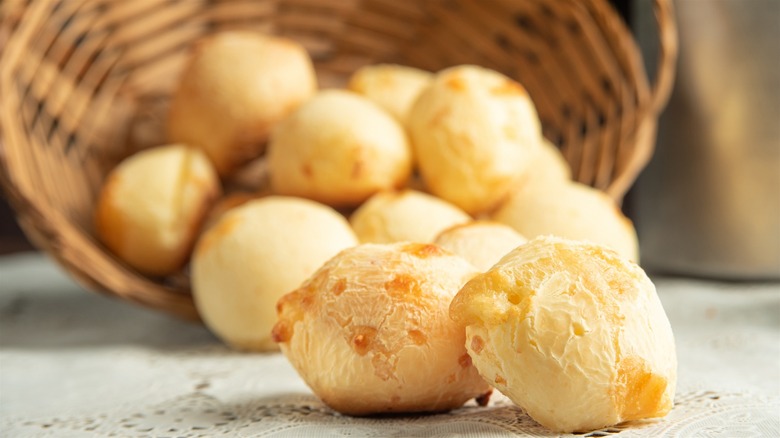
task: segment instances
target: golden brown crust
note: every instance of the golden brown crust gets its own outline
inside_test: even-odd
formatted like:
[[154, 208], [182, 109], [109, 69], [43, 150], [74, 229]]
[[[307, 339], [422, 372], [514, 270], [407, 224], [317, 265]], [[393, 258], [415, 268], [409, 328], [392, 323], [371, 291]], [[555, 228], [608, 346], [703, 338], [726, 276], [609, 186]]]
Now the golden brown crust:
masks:
[[492, 389], [487, 392], [479, 396], [475, 399], [478, 405], [483, 407], [488, 405], [493, 392], [493, 390]]
[[624, 421], [663, 416], [671, 409], [676, 381], [676, 358], [671, 328], [651, 282], [639, 267], [611, 250], [597, 245], [549, 237], [539, 237], [512, 251], [491, 269], [468, 282], [453, 300], [450, 307], [450, 316], [466, 328], [467, 338], [466, 347], [481, 375], [525, 410], [537, 421], [552, 430], [564, 432], [590, 430]]
[[447, 317], [447, 308], [454, 293], [475, 271], [463, 260], [432, 245], [400, 243], [387, 245], [362, 245], [343, 251], [327, 263], [298, 289], [282, 298], [278, 304], [278, 319], [273, 332], [286, 356], [313, 390], [326, 404], [342, 413], [360, 415], [389, 412], [428, 412], [452, 409], [487, 391], [488, 387], [477, 374], [463, 346], [463, 331]]

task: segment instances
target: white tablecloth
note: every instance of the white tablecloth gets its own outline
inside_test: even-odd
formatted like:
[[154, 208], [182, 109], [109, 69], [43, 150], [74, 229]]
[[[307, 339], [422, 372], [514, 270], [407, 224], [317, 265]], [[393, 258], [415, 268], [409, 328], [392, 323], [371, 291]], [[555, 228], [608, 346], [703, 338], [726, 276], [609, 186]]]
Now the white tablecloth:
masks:
[[[128, 303], [83, 291], [41, 255], [0, 256], [0, 435], [17, 437], [62, 436], [313, 436], [317, 435], [338, 436], [551, 436], [500, 396], [484, 408], [471, 404], [448, 414], [357, 419], [336, 415], [315, 398], [280, 354], [239, 354], [224, 347], [201, 326], [179, 321]], [[675, 408], [665, 419], [607, 428], [584, 436], [706, 436], [721, 437], [780, 436], [780, 283], [727, 283], [655, 277], [659, 293], [675, 330], [679, 361], [679, 382]]]

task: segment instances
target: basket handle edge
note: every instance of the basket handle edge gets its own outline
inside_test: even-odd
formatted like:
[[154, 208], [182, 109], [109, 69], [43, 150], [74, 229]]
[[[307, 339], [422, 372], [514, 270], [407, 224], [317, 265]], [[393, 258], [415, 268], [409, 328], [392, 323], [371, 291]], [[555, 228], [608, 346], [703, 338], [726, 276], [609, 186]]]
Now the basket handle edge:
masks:
[[674, 85], [678, 52], [678, 30], [672, 0], [654, 0], [653, 5], [654, 15], [658, 30], [659, 52], [655, 78], [652, 87], [652, 109], [658, 115], [667, 104]]

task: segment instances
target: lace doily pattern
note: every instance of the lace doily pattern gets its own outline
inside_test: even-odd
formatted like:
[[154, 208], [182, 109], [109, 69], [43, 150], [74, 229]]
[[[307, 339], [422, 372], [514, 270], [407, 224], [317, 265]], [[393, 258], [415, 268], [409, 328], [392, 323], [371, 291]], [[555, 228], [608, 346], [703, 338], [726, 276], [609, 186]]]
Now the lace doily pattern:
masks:
[[446, 437], [456, 435], [477, 435], [487, 437], [523, 436], [528, 437], [606, 437], [616, 435], [623, 437], [691, 437], [695, 436], [730, 437], [771, 437], [780, 434], [778, 418], [780, 403], [777, 399], [756, 398], [735, 394], [717, 394], [712, 392], [681, 394], [674, 409], [665, 419], [631, 423], [580, 434], [553, 434], [537, 424], [519, 409], [503, 399], [486, 407], [471, 404], [449, 413], [417, 416], [395, 416], [375, 418], [354, 418], [342, 416], [327, 408], [312, 395], [282, 395], [239, 402], [224, 402], [204, 392], [194, 392], [154, 405], [150, 405], [136, 411], [112, 412], [82, 417], [58, 417], [3, 425], [5, 430], [29, 436], [39, 436], [49, 430], [58, 430], [64, 435], [82, 436], [173, 437], [209, 437], [217, 435], [240, 437], [297, 437], [325, 435], [335, 437]]
[[751, 286], [656, 278], [658, 289], [675, 331], [679, 360], [678, 392], [674, 409], [663, 419], [630, 423], [582, 434], [557, 435], [541, 427], [500, 394], [496, 394], [485, 408], [472, 402], [453, 412], [428, 415], [351, 418], [334, 413], [314, 397], [281, 354], [240, 354], [227, 349], [201, 326], [191, 325], [80, 290], [40, 257], [11, 262], [0, 260], [0, 390], [0, 435], [18, 437], [152, 437], [203, 437], [224, 436], [247, 437], [308, 437], [312, 436], [351, 437], [483, 436], [574, 437], [780, 437], [780, 284]]

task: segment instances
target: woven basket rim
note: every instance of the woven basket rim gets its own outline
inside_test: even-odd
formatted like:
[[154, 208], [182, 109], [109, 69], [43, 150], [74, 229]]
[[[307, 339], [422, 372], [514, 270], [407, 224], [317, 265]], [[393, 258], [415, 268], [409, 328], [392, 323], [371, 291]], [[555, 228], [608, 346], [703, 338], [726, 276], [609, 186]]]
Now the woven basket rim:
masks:
[[[63, 250], [63, 246], [72, 245], [74, 240], [52, 224], [68, 222], [65, 218], [50, 214], [40, 201], [19, 190], [15, 173], [9, 166], [5, 152], [8, 135], [3, 125], [11, 110], [3, 107], [6, 88], [10, 83], [12, 71], [9, 60], [20, 53], [32, 35], [35, 20], [43, 21], [46, 17], [38, 11], [44, 7], [45, 1], [28, 0], [0, 5], [0, 108], [0, 192], [7, 199], [24, 231], [36, 246], [44, 250], [52, 256], [83, 285], [90, 289], [117, 296], [188, 319], [197, 319], [197, 313], [190, 295], [147, 279], [157, 289], [151, 294], [136, 294], [131, 291], [118, 291], [73, 259], [74, 255]], [[649, 145], [631, 156], [630, 172], [626, 172], [613, 180], [607, 193], [617, 200], [622, 198], [652, 154], [657, 118], [667, 103], [673, 87], [677, 54], [677, 31], [672, 0], [653, 0], [653, 7], [658, 31], [659, 49], [655, 80], [650, 86], [650, 116], [645, 118], [636, 130], [649, 139]], [[12, 10], [13, 4], [27, 8], [23, 12]], [[640, 53], [637, 59], [644, 75]], [[162, 300], [153, 297], [154, 293], [162, 295]], [[120, 263], [115, 269], [125, 269]], [[628, 44], [634, 44], [634, 53], [637, 49], [633, 40]], [[20, 30], [27, 34], [19, 34]]]

